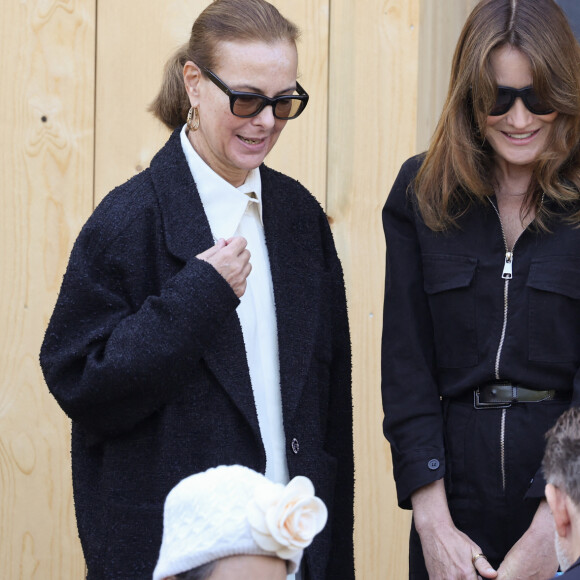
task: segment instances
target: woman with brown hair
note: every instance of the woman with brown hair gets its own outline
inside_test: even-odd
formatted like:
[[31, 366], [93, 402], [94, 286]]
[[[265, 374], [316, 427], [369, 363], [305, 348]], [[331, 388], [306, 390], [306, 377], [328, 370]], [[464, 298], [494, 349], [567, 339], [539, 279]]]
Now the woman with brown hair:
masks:
[[483, 0], [476, 6], [464, 26], [454, 56], [447, 100], [428, 152], [405, 162], [383, 209], [387, 259], [382, 358], [382, 387], [385, 417], [384, 429], [391, 446], [399, 506], [414, 509], [410, 548], [410, 577], [415, 579], [548, 578], [558, 566], [553, 547], [553, 527], [543, 493], [541, 466], [544, 433], [580, 392], [580, 49], [562, 12], [553, 0]]
[[189, 43], [170, 60], [153, 112], [174, 132], [147, 169], [110, 193], [94, 212], [76, 241], [41, 353], [41, 363], [49, 389], [72, 420], [72, 458], [75, 510], [89, 578], [151, 578], [161, 540], [163, 502], [170, 489], [183, 478], [218, 465], [242, 464], [283, 485], [298, 474], [308, 477], [329, 509], [329, 523], [308, 549], [302, 562], [302, 580], [353, 579], [353, 468], [350, 345], [343, 276], [326, 216], [312, 195], [296, 181], [262, 164], [289, 120], [297, 119], [307, 105], [308, 95], [297, 80], [297, 28], [265, 0], [215, 0], [194, 21]]

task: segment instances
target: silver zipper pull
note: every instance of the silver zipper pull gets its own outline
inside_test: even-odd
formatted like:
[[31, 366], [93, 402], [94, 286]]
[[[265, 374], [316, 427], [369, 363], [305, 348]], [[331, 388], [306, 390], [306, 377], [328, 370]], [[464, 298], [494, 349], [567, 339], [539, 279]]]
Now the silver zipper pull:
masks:
[[513, 256], [513, 252], [507, 251], [505, 257], [505, 262], [503, 271], [502, 276], [503, 279], [511, 279], [512, 277]]

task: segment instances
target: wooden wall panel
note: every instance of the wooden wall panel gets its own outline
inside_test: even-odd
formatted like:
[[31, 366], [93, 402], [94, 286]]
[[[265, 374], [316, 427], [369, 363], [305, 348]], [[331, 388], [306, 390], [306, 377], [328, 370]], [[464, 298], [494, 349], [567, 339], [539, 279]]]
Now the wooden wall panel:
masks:
[[0, 26], [0, 74], [3, 81], [0, 97], [0, 197], [3, 207], [0, 216], [0, 329], [0, 545], [0, 578], [55, 580], [83, 577], [84, 569], [72, 507], [69, 440], [70, 424], [45, 388], [38, 362], [39, 348], [74, 238], [92, 208], [93, 119], [94, 93], [94, 0], [48, 0], [38, 1], [4, 2]]
[[[152, 157], [165, 141], [170, 133], [146, 109], [155, 96], [160, 85], [163, 67], [172, 52], [188, 40], [192, 23], [209, 0], [123, 0], [100, 0], [98, 4], [97, 85], [95, 174], [96, 202], [112, 189], [148, 165]], [[326, 170], [328, 26], [328, 0], [279, 0], [271, 2], [301, 28], [304, 34], [299, 44], [299, 63], [301, 84], [313, 95], [306, 110], [298, 120], [289, 122], [267, 162], [272, 167], [289, 174], [299, 180], [324, 202]]]
[[314, 194], [324, 207], [326, 202], [326, 174], [328, 127], [328, 88], [329, 34], [330, 0], [271, 0], [281, 13], [298, 25], [302, 33], [298, 43], [299, 63], [299, 80], [301, 84], [310, 95], [309, 103], [303, 114], [296, 120], [288, 122], [278, 142], [266, 160], [268, 165], [297, 179]]
[[203, 0], [171, 0], [167, 1], [151, 0], [99, 0], [97, 18], [98, 23], [97, 56], [97, 81], [95, 131], [95, 189], [96, 203], [113, 188], [148, 166], [152, 157], [168, 138], [170, 132], [146, 110], [156, 94], [161, 81], [163, 67], [170, 54], [188, 39], [190, 26], [194, 16], [208, 3]]
[[470, 12], [478, 0], [445, 0], [445, 2], [433, 2], [433, 0], [420, 0], [421, 6], [421, 26], [419, 48], [420, 53], [419, 62], [418, 96], [417, 117], [417, 151], [426, 151], [442, 110], [447, 93], [453, 55], [462, 27]]
[[[188, 39], [190, 23], [209, 0], [25, 0], [4, 3], [0, 29], [0, 78], [7, 79], [0, 94], [0, 161], [2, 213], [0, 219], [0, 496], [0, 578], [78, 580], [85, 574], [77, 537], [70, 482], [69, 423], [46, 390], [36, 359], [73, 241], [94, 205], [112, 188], [146, 166], [169, 134], [145, 109], [158, 89], [163, 65], [173, 50]], [[397, 509], [388, 446], [383, 437], [380, 392], [380, 343], [385, 248], [380, 220], [381, 209], [402, 160], [426, 147], [445, 95], [452, 51], [463, 21], [476, 0], [367, 0], [363, 8], [348, 0], [274, 0], [275, 4], [304, 31], [299, 47], [300, 80], [312, 97], [301, 119], [289, 123], [267, 163], [299, 179], [318, 197], [329, 213], [346, 278], [353, 343], [356, 485], [355, 545], [358, 580], [405, 578], [407, 570], [407, 538], [410, 513]]]
[[356, 480], [355, 540], [357, 579], [381, 578], [397, 579], [406, 577], [409, 513], [397, 509], [388, 446], [382, 434], [382, 409], [380, 393], [380, 339], [381, 335], [385, 248], [381, 224], [381, 209], [400, 164], [415, 151], [415, 127], [416, 121], [419, 5], [417, 0], [368, 0], [362, 8], [349, 0], [337, 0], [332, 3], [330, 44], [329, 109], [328, 212], [334, 223], [335, 237], [345, 272], [348, 296], [353, 349], [353, 383]]

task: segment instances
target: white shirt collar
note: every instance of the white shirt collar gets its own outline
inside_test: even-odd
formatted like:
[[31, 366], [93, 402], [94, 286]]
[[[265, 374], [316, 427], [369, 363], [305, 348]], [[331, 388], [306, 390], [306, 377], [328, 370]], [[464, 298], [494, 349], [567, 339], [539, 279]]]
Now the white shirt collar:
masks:
[[[209, 167], [192, 146], [186, 134], [185, 124], [180, 135], [182, 148], [197, 188], [215, 240], [222, 238], [227, 239], [233, 236], [249, 203], [258, 203], [259, 215], [262, 222], [261, 183], [260, 173], [258, 167], [250, 171], [244, 184], [237, 188], [230, 184]], [[256, 195], [256, 199], [251, 199], [245, 194], [253, 191]]]

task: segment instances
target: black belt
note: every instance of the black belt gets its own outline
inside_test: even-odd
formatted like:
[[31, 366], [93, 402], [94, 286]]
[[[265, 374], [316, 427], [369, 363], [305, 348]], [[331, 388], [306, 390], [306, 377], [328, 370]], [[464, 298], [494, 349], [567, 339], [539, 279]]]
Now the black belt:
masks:
[[507, 408], [516, 403], [533, 403], [557, 399], [566, 400], [572, 399], [570, 391], [558, 391], [554, 389], [548, 390], [536, 390], [528, 388], [508, 382], [497, 381], [484, 384], [473, 390], [472, 396], [470, 392], [463, 396], [458, 397], [458, 400], [467, 400], [472, 398], [475, 409], [490, 409]]

